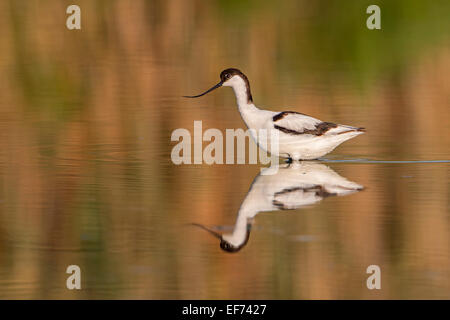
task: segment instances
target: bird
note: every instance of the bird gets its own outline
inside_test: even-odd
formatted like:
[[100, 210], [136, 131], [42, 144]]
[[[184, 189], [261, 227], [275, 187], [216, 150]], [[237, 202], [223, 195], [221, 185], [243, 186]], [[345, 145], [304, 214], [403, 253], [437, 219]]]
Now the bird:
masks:
[[[253, 102], [249, 81], [246, 75], [236, 68], [230, 68], [223, 70], [220, 74], [220, 82], [211, 88], [200, 94], [193, 96], [182, 96], [188, 98], [198, 98], [218, 88], [228, 86], [233, 88], [240, 114], [247, 127], [250, 129], [251, 135], [260, 148], [280, 158], [285, 158], [287, 162], [305, 160], [310, 160], [317, 159], [331, 152], [339, 145], [345, 141], [355, 137], [366, 132], [365, 128], [338, 124], [322, 121], [313, 117], [294, 111], [284, 111], [278, 112], [260, 109]], [[266, 130], [270, 135], [274, 133], [278, 134], [278, 147], [271, 151], [271, 144], [259, 141], [255, 133], [262, 129]]]
[[341, 176], [329, 167], [316, 161], [298, 161], [287, 164], [276, 164], [262, 170], [252, 183], [248, 192], [239, 209], [234, 227], [232, 232], [222, 234], [197, 222], [192, 224], [204, 230], [220, 240], [220, 247], [224, 252], [236, 253], [246, 246], [249, 240], [254, 218], [258, 213], [282, 210], [292, 210], [316, 204], [326, 198], [334, 196], [343, 196], [362, 191], [364, 187]]

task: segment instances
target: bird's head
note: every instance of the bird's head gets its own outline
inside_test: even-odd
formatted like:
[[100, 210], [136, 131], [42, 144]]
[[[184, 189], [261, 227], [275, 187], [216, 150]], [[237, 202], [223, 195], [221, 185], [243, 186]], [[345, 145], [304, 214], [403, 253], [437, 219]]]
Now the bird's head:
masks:
[[252, 97], [250, 92], [250, 88], [248, 78], [240, 70], [233, 68], [229, 68], [224, 70], [220, 73], [220, 82], [211, 88], [202, 93], [198, 95], [192, 96], [183, 96], [189, 98], [195, 98], [200, 97], [222, 86], [228, 86], [232, 87], [236, 90], [238, 88], [242, 88], [246, 90], [248, 102], [252, 102]]
[[195, 223], [192, 224], [206, 231], [215, 237], [219, 239], [220, 239], [220, 248], [224, 251], [231, 253], [235, 253], [241, 250], [248, 242], [250, 234], [251, 227], [251, 223], [247, 224], [247, 230], [245, 236], [245, 238], [241, 240], [236, 243], [233, 239], [231, 234], [225, 234], [223, 235], [203, 225]]

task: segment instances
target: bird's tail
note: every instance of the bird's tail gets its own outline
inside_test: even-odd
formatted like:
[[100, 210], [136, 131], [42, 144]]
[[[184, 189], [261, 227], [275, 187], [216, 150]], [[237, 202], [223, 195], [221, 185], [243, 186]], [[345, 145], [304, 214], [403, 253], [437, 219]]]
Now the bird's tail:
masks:
[[338, 125], [338, 127], [332, 130], [335, 131], [332, 133], [339, 135], [347, 133], [355, 132], [354, 133], [358, 132], [362, 133], [366, 132], [366, 129], [362, 127], [355, 127], [344, 125]]

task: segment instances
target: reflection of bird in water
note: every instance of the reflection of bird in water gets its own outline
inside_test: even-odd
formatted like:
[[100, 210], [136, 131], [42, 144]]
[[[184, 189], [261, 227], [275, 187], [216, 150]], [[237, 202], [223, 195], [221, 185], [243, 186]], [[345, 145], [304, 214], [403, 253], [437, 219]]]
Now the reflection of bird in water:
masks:
[[227, 252], [236, 252], [243, 248], [248, 242], [252, 224], [252, 220], [259, 212], [294, 209], [309, 205], [316, 203], [329, 196], [341, 196], [350, 194], [362, 190], [362, 186], [356, 183], [352, 182], [341, 176], [327, 166], [323, 164], [312, 162], [297, 162], [289, 165], [279, 166], [275, 166], [264, 169], [254, 180], [239, 210], [237, 219], [232, 233], [221, 234], [200, 224], [194, 224], [220, 239], [220, 247]]
[[268, 149], [269, 144], [261, 144], [262, 140], [258, 140], [258, 145], [262, 148], [277, 156], [287, 158], [290, 160], [306, 160], [315, 159], [325, 155], [335, 149], [340, 144], [365, 132], [364, 128], [350, 126], [321, 121], [315, 118], [293, 111], [274, 112], [257, 108], [253, 102], [248, 79], [240, 70], [231, 68], [221, 72], [220, 77], [221, 81], [213, 87], [203, 93], [196, 96], [184, 96], [190, 98], [196, 98], [204, 95], [213, 90], [222, 86], [229, 86], [233, 88], [236, 97], [239, 110], [244, 121], [248, 127], [256, 131], [264, 129], [272, 133], [276, 132], [279, 138], [278, 143], [279, 146], [278, 151]]

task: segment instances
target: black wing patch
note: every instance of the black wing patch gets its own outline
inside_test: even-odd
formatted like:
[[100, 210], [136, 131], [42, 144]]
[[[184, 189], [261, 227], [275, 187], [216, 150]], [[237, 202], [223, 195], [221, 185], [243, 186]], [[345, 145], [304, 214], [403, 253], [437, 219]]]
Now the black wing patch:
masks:
[[275, 199], [272, 202], [273, 205], [277, 207], [281, 210], [285, 210], [294, 209], [296, 208], [286, 206], [285, 204], [275, 198], [279, 197], [278, 196], [286, 194], [292, 192], [303, 190], [303, 192], [315, 192], [316, 197], [326, 198], [331, 196], [335, 196], [338, 194], [329, 192], [321, 185], [312, 185], [314, 186], [303, 188], [301, 187], [287, 188], [275, 193], [274, 196]]
[[[317, 124], [315, 128], [313, 129], [306, 129], [302, 131], [299, 131], [290, 129], [274, 124], [274, 127], [279, 130], [283, 132], [283, 133], [295, 135], [306, 134], [314, 135], [318, 136], [322, 135], [332, 128], [336, 128], [337, 126], [336, 124], [329, 122], [322, 122], [318, 124]], [[282, 119], [286, 116], [290, 114], [296, 114], [305, 115], [303, 114], [298, 112], [290, 111], [283, 111], [273, 116], [273, 122], [277, 122], [277, 121]]]
[[273, 121], [275, 122], [279, 120], [284, 118], [287, 115], [292, 114], [296, 114], [305, 115], [303, 114], [298, 112], [290, 111], [285, 111], [281, 112], [273, 116]]
[[327, 122], [322, 122], [318, 124], [317, 124], [314, 129], [305, 129], [302, 131], [298, 131], [290, 129], [285, 128], [274, 124], [274, 128], [279, 130], [283, 132], [283, 133], [295, 135], [306, 134], [320, 136], [324, 134], [331, 129], [337, 127], [337, 125], [333, 123]]

